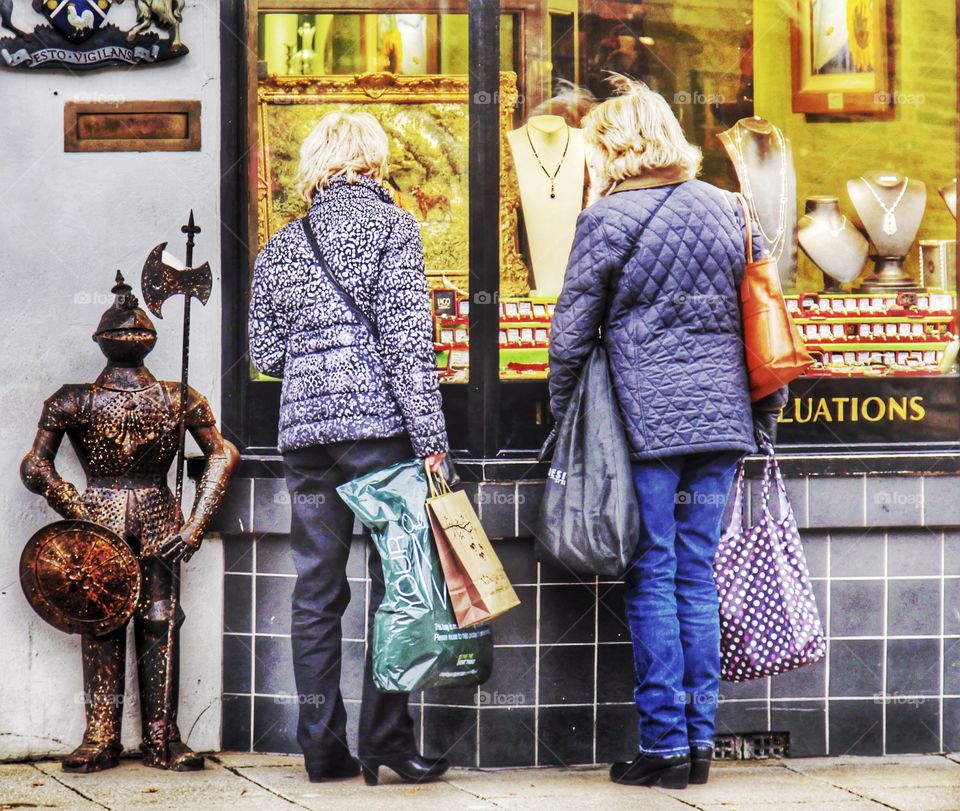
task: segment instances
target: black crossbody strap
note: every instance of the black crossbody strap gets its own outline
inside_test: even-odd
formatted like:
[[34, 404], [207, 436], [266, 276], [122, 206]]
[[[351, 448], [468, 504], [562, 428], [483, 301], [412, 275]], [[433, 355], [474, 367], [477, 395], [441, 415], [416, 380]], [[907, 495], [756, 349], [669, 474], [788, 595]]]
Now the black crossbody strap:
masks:
[[[626, 261], [633, 255], [645, 230], [681, 184], [674, 184], [665, 196], [649, 215], [645, 219], [638, 231], [626, 255]], [[601, 330], [610, 314], [610, 306], [612, 302], [612, 292], [619, 284], [625, 268], [625, 264], [616, 275], [611, 274], [605, 296], [604, 315]]]
[[335, 277], [322, 252], [310, 223], [307, 215], [299, 220], [319, 266], [331, 284], [347, 306], [367, 329], [373, 337], [375, 341], [379, 341], [379, 333], [375, 324], [360, 308], [354, 299], [343, 287]]

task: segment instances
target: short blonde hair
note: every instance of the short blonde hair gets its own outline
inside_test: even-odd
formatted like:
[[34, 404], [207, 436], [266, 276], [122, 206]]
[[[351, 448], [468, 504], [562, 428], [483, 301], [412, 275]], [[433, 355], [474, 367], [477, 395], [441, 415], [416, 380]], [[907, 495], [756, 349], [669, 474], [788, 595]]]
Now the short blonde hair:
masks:
[[646, 173], [676, 169], [683, 179], [691, 179], [698, 174], [702, 161], [701, 150], [688, 142], [678, 121], [665, 99], [643, 83], [615, 73], [610, 79], [618, 88], [619, 94], [605, 101], [593, 109], [583, 120], [590, 178], [590, 203], [609, 193], [622, 180], [633, 177], [641, 177]]
[[355, 182], [358, 175], [365, 175], [381, 181], [388, 176], [387, 160], [389, 147], [387, 136], [379, 122], [370, 113], [358, 112], [336, 111], [324, 115], [305, 139], [301, 145], [296, 187], [298, 194], [309, 203], [317, 191], [322, 191], [333, 177], [344, 174], [349, 182]]

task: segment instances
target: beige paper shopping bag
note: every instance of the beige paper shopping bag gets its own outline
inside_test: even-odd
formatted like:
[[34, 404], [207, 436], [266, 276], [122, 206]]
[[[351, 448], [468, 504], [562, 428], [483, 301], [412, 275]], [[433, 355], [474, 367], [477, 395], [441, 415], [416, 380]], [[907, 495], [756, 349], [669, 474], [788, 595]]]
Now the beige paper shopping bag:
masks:
[[431, 495], [426, 501], [427, 511], [455, 615], [460, 628], [465, 628], [504, 613], [520, 602], [492, 546], [466, 493], [462, 491], [451, 491], [441, 474], [432, 474], [427, 472]]

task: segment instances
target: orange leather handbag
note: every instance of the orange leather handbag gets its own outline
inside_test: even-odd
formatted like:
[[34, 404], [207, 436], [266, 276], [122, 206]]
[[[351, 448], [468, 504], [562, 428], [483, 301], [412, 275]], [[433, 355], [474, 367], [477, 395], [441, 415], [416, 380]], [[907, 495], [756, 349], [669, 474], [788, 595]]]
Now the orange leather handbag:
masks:
[[738, 201], [743, 211], [746, 225], [746, 267], [740, 288], [740, 295], [743, 337], [749, 381], [751, 401], [755, 402], [771, 394], [803, 374], [814, 362], [788, 312], [781, 288], [778, 268], [775, 258], [769, 257], [754, 261], [751, 220], [745, 199], [741, 194], [736, 194]]

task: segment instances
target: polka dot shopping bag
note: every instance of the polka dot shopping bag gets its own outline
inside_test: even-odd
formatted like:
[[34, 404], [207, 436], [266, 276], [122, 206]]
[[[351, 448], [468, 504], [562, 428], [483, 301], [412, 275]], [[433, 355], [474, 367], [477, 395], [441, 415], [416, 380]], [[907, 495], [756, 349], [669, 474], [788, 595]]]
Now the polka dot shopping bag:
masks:
[[721, 639], [721, 679], [739, 682], [784, 672], [819, 661], [826, 653], [823, 631], [796, 522], [772, 448], [768, 448], [763, 477], [760, 516], [757, 523], [747, 528], [744, 513], [744, 468], [741, 462], [714, 564], [714, 572], [720, 600]]

